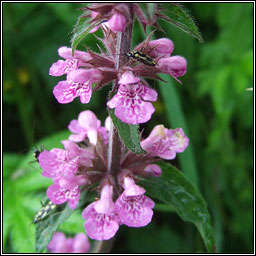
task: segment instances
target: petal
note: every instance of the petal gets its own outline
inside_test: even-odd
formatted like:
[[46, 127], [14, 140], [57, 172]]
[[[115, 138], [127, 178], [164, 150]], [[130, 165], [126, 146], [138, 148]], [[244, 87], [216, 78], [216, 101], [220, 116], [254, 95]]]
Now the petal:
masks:
[[78, 117], [78, 120], [79, 126], [88, 131], [91, 130], [97, 130], [98, 125], [98, 121], [97, 117], [92, 111], [88, 110], [81, 112]]
[[66, 239], [65, 235], [61, 232], [55, 232], [50, 242], [47, 247], [48, 249], [51, 253], [65, 253], [66, 251]]
[[115, 204], [115, 208], [118, 213], [121, 220], [125, 225], [132, 227], [140, 227], [145, 226], [151, 221], [153, 214], [151, 207], [146, 207], [148, 206], [146, 205], [152, 206], [153, 205], [149, 203], [150, 201], [147, 202], [148, 199], [145, 195], [133, 196], [126, 197], [123, 193], [117, 200]]
[[155, 101], [157, 100], [157, 96], [158, 96], [157, 92], [151, 88], [142, 84], [139, 85], [143, 88], [142, 89], [138, 94], [143, 100], [150, 101]]
[[124, 183], [123, 186], [125, 190], [124, 193], [125, 196], [135, 196], [144, 194], [146, 191], [145, 189], [135, 184], [134, 180], [133, 179], [129, 177], [125, 177], [124, 179]]
[[118, 82], [120, 84], [124, 84], [122, 85], [129, 84], [135, 84], [139, 82], [140, 80], [140, 78], [135, 76], [134, 75], [131, 71], [125, 71], [127, 72], [123, 73]]
[[107, 221], [98, 222], [93, 218], [88, 218], [85, 223], [84, 226], [87, 234], [91, 239], [98, 240], [108, 240], [112, 238], [116, 233], [119, 228], [119, 226], [118, 222], [111, 220], [111, 219]]
[[100, 240], [107, 240], [113, 237], [119, 228], [119, 218], [116, 214], [115, 212], [114, 212], [110, 214], [104, 214], [98, 213], [96, 212], [94, 207], [96, 203], [97, 202], [93, 202], [84, 209], [82, 213], [82, 216], [85, 220], [85, 224], [84, 224], [86, 232], [86, 233], [91, 239]]
[[53, 93], [55, 97], [58, 101], [58, 102], [63, 104], [72, 102], [75, 97], [77, 97], [75, 89], [71, 87], [71, 85], [65, 81], [60, 81], [54, 88]]
[[141, 147], [145, 150], [147, 151], [153, 144], [158, 142], [164, 138], [165, 137], [165, 133], [164, 129], [165, 129], [163, 125], [158, 125], [154, 127], [150, 134], [145, 140], [141, 141]]
[[121, 96], [118, 94], [116, 94], [111, 100], [107, 102], [107, 106], [110, 108], [114, 108], [119, 105], [122, 105], [124, 101], [123, 97], [119, 97]]
[[111, 214], [114, 210], [114, 205], [112, 197], [113, 195], [113, 187], [108, 185], [106, 185], [102, 188], [101, 195], [101, 199], [96, 202], [94, 207], [97, 213], [104, 214]]
[[60, 76], [67, 73], [65, 72], [66, 66], [66, 62], [63, 60], [58, 60], [57, 62], [53, 63], [51, 67], [50, 66], [49, 75], [54, 76]]
[[79, 70], [75, 70], [68, 73], [67, 80], [70, 80], [78, 83], [83, 84], [90, 81], [90, 83], [92, 83], [100, 81], [102, 78], [103, 77], [101, 73], [98, 69], [77, 69]]
[[54, 184], [52, 185], [48, 188], [46, 194], [47, 192], [47, 195], [51, 201], [55, 204], [61, 204], [66, 202], [67, 200], [65, 196], [65, 190], [60, 187], [59, 185]]
[[72, 120], [69, 125], [68, 128], [72, 133], [76, 133], [78, 134], [83, 132], [85, 130], [83, 129], [82, 128], [79, 123], [78, 120]]
[[68, 199], [68, 206], [72, 209], [74, 210], [77, 206], [80, 199], [80, 193], [78, 198], [77, 196], [76, 198], [71, 200], [72, 199]]
[[84, 87], [86, 88], [81, 89], [80, 94], [80, 101], [82, 104], [86, 104], [89, 103], [92, 95], [92, 89], [90, 85], [88, 86]]
[[167, 38], [161, 38], [159, 39], [150, 41], [149, 44], [150, 47], [154, 49], [150, 52], [150, 56], [155, 57], [159, 57], [165, 55], [169, 55], [173, 52], [174, 46], [173, 41]]
[[73, 134], [69, 136], [69, 140], [76, 142], [80, 142], [84, 140], [86, 136], [86, 133], [83, 133], [75, 135]]
[[42, 169], [43, 169], [43, 173], [42, 174], [44, 177], [53, 178], [58, 176], [61, 175], [61, 171], [59, 168], [59, 162], [58, 162], [55, 154], [46, 150], [42, 151], [44, 152], [41, 152], [38, 158], [39, 163]]
[[65, 59], [72, 59], [76, 58], [84, 62], [88, 62], [89, 61], [93, 59], [89, 53], [77, 50], [75, 50], [74, 55], [73, 57], [72, 52], [72, 48], [64, 46], [58, 49], [58, 55]]
[[185, 75], [187, 67], [187, 62], [185, 58], [180, 56], [173, 56], [171, 57], [163, 58], [158, 61], [159, 69], [160, 67], [161, 72], [170, 74], [171, 75], [176, 78], [177, 77]]
[[87, 237], [84, 233], [78, 233], [73, 239], [73, 248], [72, 253], [88, 253], [90, 249], [90, 243]]
[[115, 32], [124, 32], [126, 27], [127, 22], [125, 16], [120, 13], [117, 13], [113, 14], [111, 18], [108, 20], [108, 24], [111, 30]]
[[142, 100], [140, 104], [139, 104], [128, 106], [117, 106], [115, 109], [115, 115], [124, 122], [130, 124], [135, 124], [144, 123], [148, 121], [151, 117], [155, 110], [152, 104], [148, 102], [144, 102]]

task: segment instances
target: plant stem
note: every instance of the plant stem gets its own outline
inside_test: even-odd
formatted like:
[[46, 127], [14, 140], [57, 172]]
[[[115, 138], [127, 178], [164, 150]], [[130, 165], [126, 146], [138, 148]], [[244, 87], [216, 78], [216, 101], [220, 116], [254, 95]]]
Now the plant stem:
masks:
[[[117, 174], [119, 173], [120, 169], [121, 146], [121, 142], [117, 131], [114, 126], [112, 121], [111, 120], [110, 133], [109, 141], [108, 156], [108, 172], [113, 175], [113, 177], [117, 178]], [[120, 70], [127, 60], [126, 54], [129, 50], [130, 51], [132, 32], [132, 23], [131, 23], [127, 25], [125, 32], [118, 32], [117, 34], [116, 51], [116, 70]], [[112, 93], [118, 86], [118, 82], [116, 81], [113, 87]], [[127, 4], [130, 9], [132, 15], [132, 4], [128, 3]]]
[[[109, 136], [108, 153], [108, 165], [107, 163], [108, 172], [114, 179], [118, 188], [117, 181], [117, 177], [120, 170], [120, 165], [121, 153], [122, 143], [119, 137], [119, 135], [111, 120]], [[116, 49], [116, 70], [120, 70], [127, 60], [126, 53], [130, 51], [132, 31], [132, 22], [127, 25], [125, 32], [118, 32], [117, 36]], [[94, 253], [108, 253], [111, 249], [113, 244], [114, 238], [103, 241], [99, 241], [95, 242], [94, 247], [92, 251]], [[114, 92], [118, 89], [118, 80], [113, 85], [112, 91], [109, 95], [113, 96]], [[130, 9], [131, 17], [132, 15], [132, 11], [133, 3], [126, 3]]]
[[96, 241], [94, 244], [94, 246], [91, 252], [92, 253], [106, 253], [110, 252], [111, 249], [115, 238], [113, 238], [109, 240]]

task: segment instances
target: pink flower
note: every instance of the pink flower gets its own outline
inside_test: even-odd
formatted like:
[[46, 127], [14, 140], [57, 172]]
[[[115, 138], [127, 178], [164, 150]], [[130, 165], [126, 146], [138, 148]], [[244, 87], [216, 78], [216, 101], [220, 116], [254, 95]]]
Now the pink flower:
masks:
[[65, 81], [60, 81], [54, 88], [53, 93], [58, 102], [63, 104], [72, 102], [74, 98], [81, 96], [80, 97], [80, 101], [84, 104], [89, 102], [92, 94], [92, 89], [90, 84], [98, 82], [102, 79], [102, 75], [100, 71], [96, 69], [77, 69], [79, 70], [70, 71], [67, 76], [67, 80]]
[[53, 76], [60, 76], [69, 72], [73, 70], [76, 70], [85, 63], [86, 63], [92, 59], [92, 58], [89, 53], [77, 50], [74, 51], [74, 56], [72, 56], [72, 49], [65, 46], [58, 48], [58, 55], [65, 59], [65, 61], [63, 60], [59, 60], [52, 65], [49, 71], [49, 74]]
[[45, 150], [41, 152], [38, 158], [39, 162], [40, 165], [43, 170], [43, 171], [42, 175], [49, 178], [55, 178], [61, 176], [68, 176], [66, 177], [74, 176], [77, 171], [78, 167], [78, 162], [79, 156], [75, 156], [70, 153], [69, 151], [55, 148], [49, 151]]
[[157, 177], [161, 176], [162, 172], [161, 168], [158, 165], [154, 164], [149, 164], [149, 166], [148, 164], [144, 170], [144, 172], [145, 172], [150, 175], [156, 177]]
[[48, 245], [48, 250], [52, 253], [88, 253], [90, 249], [90, 243], [87, 237], [84, 233], [79, 233], [73, 238], [67, 238], [64, 236], [66, 235], [61, 232], [55, 232], [49, 244]]
[[88, 148], [82, 148], [72, 141], [68, 140], [64, 140], [60, 142], [64, 145], [64, 148], [70, 152], [72, 157], [79, 156], [78, 162], [79, 166], [83, 166], [90, 167], [92, 166], [92, 161], [94, 158], [94, 153]]
[[79, 201], [80, 197], [80, 190], [79, 186], [86, 183], [88, 181], [82, 176], [77, 176], [73, 177], [61, 177], [54, 179], [54, 184], [50, 186], [47, 190], [47, 195], [51, 201], [55, 204], [62, 204], [66, 202], [67, 201], [69, 206], [71, 209], [75, 209]]
[[170, 39], [166, 38], [161, 38], [159, 39], [150, 41], [149, 44], [149, 45], [152, 49], [150, 53], [150, 57], [151, 56], [155, 58], [164, 56], [168, 57], [173, 52], [174, 46], [173, 42]]
[[162, 58], [158, 61], [159, 68], [162, 73], [166, 73], [171, 75], [172, 76], [179, 82], [180, 82], [177, 78], [177, 77], [182, 76], [186, 74], [187, 66], [187, 64], [186, 59], [180, 56], [174, 56], [170, 57]]
[[115, 212], [114, 204], [112, 199], [113, 193], [113, 187], [109, 185], [105, 185], [101, 192], [101, 196], [100, 200], [92, 203], [85, 208], [82, 213], [82, 216], [85, 220], [85, 229], [87, 234], [91, 239], [100, 240], [107, 240], [113, 237], [116, 233], [119, 228], [119, 223], [120, 221], [118, 216]]
[[170, 160], [175, 158], [177, 153], [183, 152], [186, 148], [188, 146], [189, 140], [186, 136], [181, 128], [173, 129], [175, 130], [169, 129], [169, 130], [162, 125], [156, 125], [150, 134], [149, 137], [142, 141], [141, 144], [142, 148], [153, 155], [154, 156], [158, 156], [164, 159], [168, 159]]
[[125, 177], [123, 186], [125, 190], [119, 197], [115, 203], [115, 209], [119, 216], [121, 221], [126, 225], [132, 227], [140, 227], [145, 226], [151, 221], [153, 214], [152, 208], [153, 208], [155, 204], [151, 199], [144, 195], [145, 189], [135, 184], [134, 179], [127, 177]]
[[101, 127], [100, 120], [98, 120], [96, 116], [92, 111], [88, 110], [81, 112], [78, 117], [78, 120], [72, 120], [70, 123], [68, 127], [70, 131], [75, 134], [70, 135], [69, 140], [76, 142], [80, 142], [84, 140], [87, 136], [89, 139], [90, 143], [96, 145], [97, 141], [97, 137], [98, 135], [102, 136], [104, 140], [108, 141], [108, 135], [107, 131], [105, 127]]
[[110, 108], [115, 108], [115, 115], [124, 122], [130, 124], [135, 124], [144, 123], [148, 121], [155, 110], [153, 106], [149, 101], [157, 101], [157, 93], [152, 89], [148, 87], [141, 83], [139, 78], [134, 76], [132, 72], [126, 71], [121, 77], [119, 81], [119, 88], [117, 94], [106, 104]]
[[114, 13], [110, 19], [108, 21], [108, 25], [110, 29], [114, 32], [124, 32], [126, 27], [127, 23], [125, 16], [120, 13]]
[[78, 233], [73, 239], [73, 248], [72, 253], [88, 253], [90, 249], [90, 243], [87, 237], [84, 233]]
[[[120, 13], [117, 12], [113, 14], [110, 19], [103, 22], [99, 25], [98, 25], [91, 29], [89, 33], [93, 33], [97, 31], [100, 26], [105, 26], [109, 28], [114, 32], [124, 32], [127, 24], [127, 21], [124, 15]], [[91, 12], [91, 16], [94, 18], [100, 13], [93, 11], [91, 11]]]

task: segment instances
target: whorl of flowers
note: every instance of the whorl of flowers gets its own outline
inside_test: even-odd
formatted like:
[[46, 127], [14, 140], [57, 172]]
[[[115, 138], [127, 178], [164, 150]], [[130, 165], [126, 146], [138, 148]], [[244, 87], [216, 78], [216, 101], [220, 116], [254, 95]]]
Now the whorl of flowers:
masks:
[[[114, 172], [108, 162], [108, 151], [111, 145], [111, 118], [107, 118], [103, 127], [93, 111], [87, 110], [80, 113], [77, 120], [72, 120], [68, 127], [71, 133], [68, 140], [61, 141], [65, 149], [57, 149], [45, 150], [40, 154], [38, 160], [43, 171], [42, 176], [52, 179], [52, 184], [47, 190], [47, 195], [54, 204], [62, 204], [67, 202], [70, 208], [74, 209], [77, 207], [83, 191], [94, 185], [94, 190], [98, 195], [98, 199], [92, 202], [83, 210], [82, 215], [85, 221], [84, 226], [87, 234], [91, 239], [100, 240], [108, 240], [114, 236], [118, 230], [120, 225], [126, 225], [130, 227], [142, 227], [151, 222], [153, 214], [154, 201], [145, 194], [146, 190], [138, 184], [140, 177], [152, 176], [156, 178], [161, 175], [162, 170], [155, 162], [161, 159], [173, 160], [177, 153], [183, 152], [188, 145], [188, 139], [181, 128], [175, 129], [168, 129], [161, 125], [157, 125], [148, 137], [141, 140], [141, 147], [147, 152], [143, 154], [136, 154], [131, 152], [121, 143], [118, 167]], [[126, 4], [102, 3], [104, 4], [93, 4], [85, 8], [91, 20], [90, 34], [101, 28], [105, 36], [101, 40], [107, 50], [96, 53], [86, 47], [85, 51], [75, 50], [72, 55], [72, 49], [65, 46], [59, 48], [58, 53], [61, 58], [50, 67], [49, 75], [66, 77], [53, 88], [53, 93], [58, 102], [63, 104], [72, 102], [76, 97], [80, 97], [81, 103], [86, 104], [91, 100], [93, 93], [113, 81], [113, 87], [111, 97], [103, 104], [114, 111], [115, 116], [127, 124], [138, 124], [148, 122], [155, 110], [153, 104], [157, 99], [158, 93], [146, 82], [145, 78], [160, 79], [158, 74], [163, 73], [168, 74], [179, 82], [178, 78], [186, 73], [187, 65], [185, 58], [173, 55], [174, 43], [169, 38], [162, 38], [155, 40], [151, 40], [153, 31], [146, 40], [136, 46], [133, 50], [141, 53], [153, 61], [153, 65], [147, 65], [138, 59], [125, 57], [126, 62], [118, 67], [116, 63], [117, 53], [116, 46], [118, 33], [125, 32], [127, 27], [131, 25], [133, 21], [131, 10]], [[132, 11], [144, 28], [149, 25], [157, 25], [156, 20], [148, 22], [138, 4], [130, 4]], [[60, 234], [61, 240], [65, 239]]]

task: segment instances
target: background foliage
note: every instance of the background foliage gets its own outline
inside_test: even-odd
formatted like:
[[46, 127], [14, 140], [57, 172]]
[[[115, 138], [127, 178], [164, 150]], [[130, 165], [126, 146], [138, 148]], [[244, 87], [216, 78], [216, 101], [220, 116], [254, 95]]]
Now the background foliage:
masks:
[[[160, 22], [167, 35], [156, 32], [155, 37], [170, 37], [175, 44], [174, 55], [183, 55], [188, 60], [188, 72], [182, 79], [183, 86], [171, 79], [167, 84], [150, 83], [159, 91], [159, 100], [154, 104], [156, 111], [149, 123], [140, 127], [145, 129], [144, 133], [148, 134], [155, 124], [161, 123], [170, 128], [183, 127], [190, 138], [190, 147], [178, 160], [170, 162], [183, 170], [188, 179], [197, 185], [208, 205], [214, 228], [217, 252], [228, 253], [251, 253], [253, 249], [253, 93], [245, 89], [253, 86], [253, 3], [190, 3], [184, 5], [196, 19], [204, 40], [203, 45], [169, 23]], [[69, 45], [72, 28], [81, 12], [77, 10], [81, 5], [68, 3], [3, 3], [3, 9], [3, 152], [3, 167], [4, 189], [3, 193], [4, 225], [3, 243], [5, 252], [34, 252], [34, 226], [30, 225], [36, 212], [40, 207], [40, 200], [44, 198], [49, 181], [42, 177], [37, 163], [29, 163], [33, 158], [32, 151], [41, 144], [48, 148], [61, 147], [60, 140], [66, 138], [70, 132], [64, 130], [72, 119], [77, 118], [79, 112], [90, 108], [103, 122], [108, 112], [101, 106], [106, 100], [108, 87], [94, 94], [90, 103], [82, 106], [78, 99], [67, 105], [58, 104], [52, 93], [53, 87], [60, 79], [48, 75], [49, 66], [58, 59], [57, 50], [60, 46]], [[203, 252], [204, 248], [201, 238], [193, 225], [182, 221], [172, 209], [158, 204], [151, 224], [144, 228], [135, 229], [121, 226], [112, 252], [118, 253]], [[60, 229], [69, 235], [84, 231], [82, 219], [77, 211]], [[144, 32], [136, 22], [133, 37], [133, 46], [145, 38]], [[97, 50], [95, 36], [89, 35], [83, 42], [93, 50]], [[37, 143], [44, 137], [49, 138]]]

